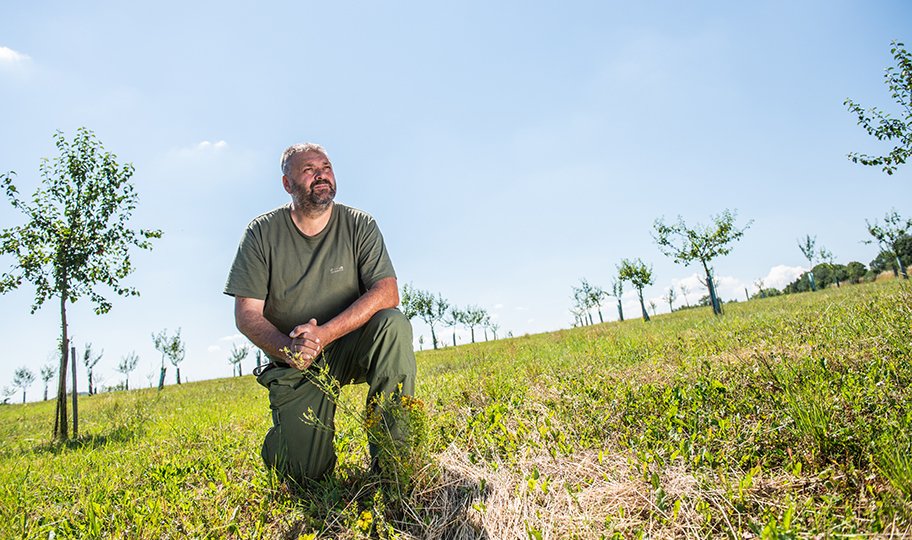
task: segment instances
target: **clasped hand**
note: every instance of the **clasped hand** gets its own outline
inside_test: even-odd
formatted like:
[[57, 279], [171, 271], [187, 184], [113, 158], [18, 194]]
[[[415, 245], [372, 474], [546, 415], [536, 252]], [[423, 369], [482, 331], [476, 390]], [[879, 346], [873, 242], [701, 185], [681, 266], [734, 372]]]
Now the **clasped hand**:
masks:
[[290, 365], [300, 370], [304, 370], [310, 367], [313, 362], [328, 343], [325, 335], [325, 331], [318, 325], [316, 319], [312, 319], [304, 324], [296, 326], [289, 334], [291, 338], [290, 353], [286, 355]]

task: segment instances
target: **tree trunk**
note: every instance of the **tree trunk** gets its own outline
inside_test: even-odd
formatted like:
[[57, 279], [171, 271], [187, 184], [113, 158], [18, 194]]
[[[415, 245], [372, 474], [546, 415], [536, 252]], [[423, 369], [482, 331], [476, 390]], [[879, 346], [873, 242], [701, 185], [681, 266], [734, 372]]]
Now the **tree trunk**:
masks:
[[64, 440], [68, 440], [68, 428], [66, 394], [66, 380], [68, 361], [69, 346], [67, 330], [66, 310], [65, 306], [66, 300], [66, 287], [61, 293], [60, 302], [61, 324], [61, 358], [58, 377], [58, 387], [56, 409], [55, 424], [53, 436], [55, 439]]
[[813, 271], [809, 270], [808, 272], [808, 276], [810, 287], [812, 292], [816, 292], [816, 286]]
[[453, 345], [454, 347], [457, 345], [456, 338], [456, 334], [455, 329], [454, 327], [453, 336]]
[[617, 305], [617, 306], [619, 317], [620, 322], [623, 322], [624, 320], [623, 310], [622, 303], [620, 298], [618, 298]]
[[711, 304], [715, 315], [720, 315], [722, 312], [720, 304], [717, 297], [714, 281], [712, 273], [705, 262], [702, 263], [706, 274], [706, 285], [709, 292]]
[[[600, 323], [604, 323], [604, 321], [602, 313], [599, 306], [598, 311], [600, 322]], [[495, 338], [496, 340], [496, 337]]]
[[72, 380], [72, 394], [73, 416], [73, 437], [78, 438], [78, 391], [77, 382], [76, 359], [76, 350], [75, 346], [71, 346], [70, 351], [71, 356]]
[[166, 369], [164, 365], [163, 364], [160, 370], [160, 376], [159, 380], [158, 389], [159, 391], [163, 389], [164, 383], [165, 383]]
[[23, 394], [22, 403], [25, 404], [26, 402], [26, 390], [23, 386]]
[[88, 394], [93, 396], [94, 392], [93, 381], [92, 372], [92, 368], [88, 368]]
[[471, 337], [471, 342], [474, 343], [475, 343], [474, 332], [474, 326], [470, 327]]
[[484, 332], [485, 341], [487, 342], [488, 340], [487, 327], [483, 328]]
[[899, 269], [903, 279], [909, 279], [906, 269], [897, 253], [897, 251], [894, 246], [894, 252], [896, 260], [896, 264]]
[[433, 346], [434, 350], [438, 350], [438, 345], [436, 336], [433, 325], [429, 325], [431, 330]]
[[180, 371], [179, 366], [175, 366], [176, 368], [176, 382], [179, 386], [181, 384]]
[[44, 388], [44, 396], [43, 400], [46, 401], [47, 401], [48, 397], [48, 385], [46, 380]]
[[638, 295], [641, 306], [643, 318], [645, 322], [651, 321], [650, 320], [650, 318], [646, 309], [645, 306], [642, 293], [642, 289], [638, 289]]

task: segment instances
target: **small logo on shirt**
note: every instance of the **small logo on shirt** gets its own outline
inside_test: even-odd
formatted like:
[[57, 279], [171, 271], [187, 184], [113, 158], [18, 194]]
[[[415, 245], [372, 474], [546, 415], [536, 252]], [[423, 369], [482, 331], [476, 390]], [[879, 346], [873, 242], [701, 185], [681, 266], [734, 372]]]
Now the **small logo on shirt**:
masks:
[[344, 266], [341, 265], [337, 267], [331, 267], [330, 270], [330, 274], [336, 274], [341, 272], [344, 270]]

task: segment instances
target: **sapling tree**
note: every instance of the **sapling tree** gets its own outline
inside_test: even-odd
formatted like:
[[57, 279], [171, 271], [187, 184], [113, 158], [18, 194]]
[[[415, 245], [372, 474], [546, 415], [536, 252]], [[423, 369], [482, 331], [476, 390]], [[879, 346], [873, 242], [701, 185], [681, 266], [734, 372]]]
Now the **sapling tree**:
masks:
[[97, 394], [97, 389], [93, 383], [94, 381], [94, 368], [103, 356], [103, 350], [96, 355], [93, 354], [92, 345], [91, 343], [86, 343], [83, 353], [83, 363], [87, 369], [88, 391], [89, 395]]
[[592, 324], [591, 310], [592, 306], [592, 298], [590, 286], [585, 279], [581, 279], [581, 283], [580, 287], [573, 287], [572, 289], [575, 311], [579, 313], [580, 318], [582, 325]]
[[118, 164], [115, 155], [106, 151], [90, 129], [80, 128], [71, 142], [60, 131], [54, 137], [59, 156], [51, 160], [43, 159], [39, 167], [42, 184], [28, 200], [21, 199], [13, 181], [15, 173], [0, 174], [0, 182], [12, 206], [24, 214], [26, 224], [0, 230], [0, 254], [11, 254], [14, 259], [12, 271], [0, 275], [0, 294], [15, 289], [27, 280], [37, 289], [31, 311], [35, 312], [49, 299], [56, 298], [59, 302], [61, 336], [54, 438], [68, 439], [66, 378], [70, 345], [68, 336], [67, 305], [87, 295], [94, 305], [96, 314], [106, 314], [113, 306], [98, 286], [103, 286], [122, 296], [137, 296], [138, 290], [120, 284], [133, 270], [130, 254], [131, 248], [152, 249], [151, 239], [162, 237], [159, 230], [132, 229], [128, 223], [139, 201], [130, 179], [134, 171], [132, 164]]
[[848, 157], [852, 162], [870, 166], [880, 166], [889, 176], [912, 155], [912, 55], [905, 49], [904, 44], [894, 40], [891, 44], [891, 51], [896, 65], [887, 68], [884, 78], [893, 99], [899, 107], [901, 118], [896, 118], [876, 108], [866, 110], [852, 100], [847, 98], [844, 103], [850, 112], [857, 116], [858, 122], [868, 134], [880, 141], [889, 141], [895, 145], [889, 152], [881, 156], [875, 156], [853, 152], [849, 153]]
[[718, 298], [710, 262], [717, 257], [727, 255], [733, 248], [733, 243], [742, 237], [751, 222], [740, 228], [735, 226], [736, 213], [726, 209], [720, 214], [712, 217], [712, 224], [705, 226], [698, 224], [693, 227], [688, 227], [681, 217], [673, 224], [666, 224], [661, 218], [656, 220], [654, 225], [655, 233], [653, 237], [662, 253], [673, 258], [676, 263], [681, 263], [687, 266], [694, 262], [699, 262], [702, 266], [706, 277], [704, 282], [708, 290], [714, 313], [718, 315], [722, 313], [721, 303]]
[[611, 279], [610, 295], [616, 298], [618, 314], [620, 323], [624, 321], [624, 317], [622, 301], [623, 289], [623, 279], [617, 277]]
[[489, 322], [489, 328], [492, 330], [493, 338], [496, 342], [497, 338], [497, 332], [500, 328], [499, 324], [493, 322]]
[[233, 375], [240, 376], [242, 375], [242, 371], [241, 362], [248, 356], [251, 349], [251, 344], [246, 344], [239, 347], [235, 342], [232, 347], [229, 357], [229, 363], [231, 363], [233, 367]]
[[43, 400], [47, 402], [48, 396], [48, 387], [49, 381], [54, 377], [55, 370], [53, 365], [45, 365], [40, 368], [40, 377], [44, 385], [44, 389]]
[[891, 253], [895, 258], [895, 264], [903, 279], [908, 279], [908, 275], [904, 264], [899, 255], [900, 251], [899, 242], [912, 231], [912, 219], [905, 219], [901, 217], [895, 209], [893, 209], [885, 215], [883, 227], [876, 221], [872, 224], [866, 220], [868, 232], [875, 240], [866, 240], [865, 243], [871, 244], [876, 240], [881, 250], [885, 253]]
[[819, 251], [819, 259], [828, 267], [831, 272], [837, 288], [840, 288], [840, 271], [835, 264], [835, 257], [832, 252], [822, 246]]
[[419, 314], [420, 308], [419, 304], [423, 301], [422, 291], [416, 289], [410, 284], [407, 283], [403, 285], [400, 297], [400, 308], [402, 313], [410, 320], [418, 316]]
[[419, 298], [418, 303], [418, 315], [430, 328], [434, 350], [438, 349], [439, 343], [436, 334], [435, 325], [441, 322], [447, 315], [449, 308], [449, 303], [439, 293], [435, 296], [433, 293], [426, 291], [416, 291]]
[[688, 287], [683, 283], [682, 282], [679, 286], [679, 290], [680, 290], [685, 301], [685, 305], [689, 308], [690, 307], [689, 302], [687, 295], [690, 292]]
[[810, 268], [807, 273], [811, 290], [812, 291], [816, 291], [815, 278], [814, 280], [813, 268], [818, 257], [818, 253], [816, 250], [816, 236], [805, 235], [807, 237], [798, 240], [798, 245], [802, 253], [809, 262]]
[[670, 287], [666, 294], [663, 298], [669, 305], [669, 311], [672, 312], [674, 311], [673, 304], [676, 298], [676, 293], [674, 287]]
[[124, 389], [129, 391], [129, 374], [136, 368], [139, 358], [135, 351], [132, 351], [121, 358], [120, 362], [115, 369], [125, 377], [124, 384]]
[[474, 329], [477, 326], [483, 325], [485, 318], [487, 315], [485, 310], [477, 306], [470, 306], [465, 309], [465, 317], [463, 322], [470, 331], [471, 342], [475, 344]]
[[454, 347], [457, 345], [456, 328], [458, 325], [462, 324], [465, 316], [462, 310], [457, 307], [458, 306], [452, 305], [443, 322], [446, 326], [452, 328], [452, 343]]
[[179, 365], [184, 359], [185, 355], [185, 347], [180, 335], [181, 330], [179, 327], [173, 336], [169, 336], [166, 328], [157, 334], [153, 333], [152, 336], [154, 347], [162, 353], [162, 359], [159, 383], [159, 390], [163, 389], [166, 370], [165, 363], [166, 358], [176, 369], [176, 378], [177, 384], [181, 384]]
[[4, 386], [2, 390], [2, 404], [8, 404], [10, 400], [16, 393], [16, 388], [13, 386]]
[[651, 265], [647, 266], [640, 258], [634, 260], [622, 259], [618, 268], [619, 278], [625, 281], [629, 281], [637, 291], [643, 317], [644, 321], [648, 322], [650, 318], [645, 305], [643, 297], [643, 288], [654, 283], [654, 279]]
[[26, 389], [34, 382], [35, 378], [34, 373], [26, 367], [22, 367], [15, 370], [14, 374], [13, 385], [22, 390], [22, 403], [26, 403]]
[[592, 307], [595, 307], [599, 316], [600, 323], [604, 323], [604, 319], [601, 310], [602, 305], [609, 293], [599, 286], [590, 284], [587, 283], [589, 292], [589, 302]]

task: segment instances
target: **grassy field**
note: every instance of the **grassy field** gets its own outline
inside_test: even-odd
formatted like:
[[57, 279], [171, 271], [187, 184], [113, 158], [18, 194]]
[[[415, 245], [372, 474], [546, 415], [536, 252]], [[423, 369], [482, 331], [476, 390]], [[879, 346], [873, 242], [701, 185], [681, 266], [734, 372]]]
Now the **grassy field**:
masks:
[[725, 305], [726, 315], [714, 318], [707, 308], [678, 311], [646, 323], [636, 320], [420, 353], [418, 397], [424, 402], [426, 435], [409, 462], [415, 470], [407, 484], [386, 484], [366, 472], [367, 451], [361, 409], [364, 387], [345, 388], [337, 421], [338, 464], [334, 478], [314, 486], [288, 488], [263, 468], [257, 451], [269, 423], [266, 393], [250, 376], [148, 390], [102, 394], [80, 400], [80, 439], [65, 445], [49, 443], [54, 402], [0, 407], [0, 538], [389, 538], [520, 538], [737, 537], [910, 536], [912, 528], [912, 287], [892, 281]]

